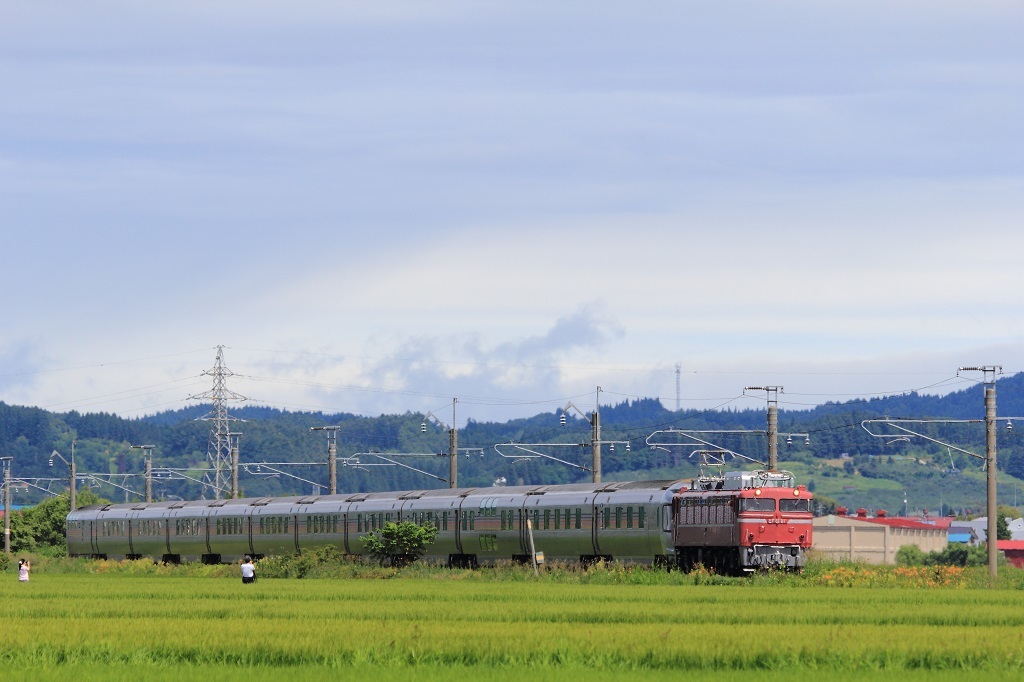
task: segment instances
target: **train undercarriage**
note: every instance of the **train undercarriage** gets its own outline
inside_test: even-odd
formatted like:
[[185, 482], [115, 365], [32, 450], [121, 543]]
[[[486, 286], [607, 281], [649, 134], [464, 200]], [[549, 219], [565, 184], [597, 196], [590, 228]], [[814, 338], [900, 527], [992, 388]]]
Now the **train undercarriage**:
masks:
[[729, 575], [743, 575], [762, 570], [782, 570], [800, 572], [806, 563], [806, 556], [799, 546], [779, 546], [755, 545], [748, 547], [725, 546], [721, 547], [676, 547], [677, 567], [688, 573], [699, 565], [718, 574]]

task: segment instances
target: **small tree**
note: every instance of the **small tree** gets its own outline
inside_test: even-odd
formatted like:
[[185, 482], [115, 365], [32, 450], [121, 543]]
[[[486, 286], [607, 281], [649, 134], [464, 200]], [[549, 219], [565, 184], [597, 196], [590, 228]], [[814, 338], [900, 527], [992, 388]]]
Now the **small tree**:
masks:
[[364, 549], [382, 565], [400, 567], [419, 559], [429, 545], [433, 543], [437, 535], [437, 526], [428, 523], [422, 526], [412, 522], [403, 521], [398, 523], [388, 522], [381, 528], [364, 537], [362, 541]]
[[[32, 551], [48, 547], [61, 554], [66, 553], [66, 539], [65, 535], [66, 519], [69, 509], [69, 495], [65, 493], [47, 499], [34, 506], [12, 514], [11, 523], [11, 547], [14, 552]], [[91, 491], [86, 490], [79, 493], [77, 497], [77, 505], [82, 506], [107, 502]]]
[[997, 540], [1008, 540], [1012, 539], [1012, 534], [1009, 528], [1005, 515], [997, 513], [996, 524]]
[[830, 497], [816, 493], [814, 497], [814, 504], [817, 513], [821, 515], [828, 515], [835, 514], [836, 510], [839, 505], [837, 501]]

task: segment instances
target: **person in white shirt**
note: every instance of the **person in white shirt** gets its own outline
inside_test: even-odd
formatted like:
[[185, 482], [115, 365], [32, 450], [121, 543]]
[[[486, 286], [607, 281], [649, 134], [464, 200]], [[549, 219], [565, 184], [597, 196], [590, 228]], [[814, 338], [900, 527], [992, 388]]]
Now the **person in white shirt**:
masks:
[[255, 568], [252, 559], [249, 555], [245, 555], [242, 561], [241, 566], [242, 584], [249, 584], [256, 581]]
[[29, 580], [30, 563], [27, 559], [19, 560], [19, 569], [18, 576], [19, 582], [28, 582]]

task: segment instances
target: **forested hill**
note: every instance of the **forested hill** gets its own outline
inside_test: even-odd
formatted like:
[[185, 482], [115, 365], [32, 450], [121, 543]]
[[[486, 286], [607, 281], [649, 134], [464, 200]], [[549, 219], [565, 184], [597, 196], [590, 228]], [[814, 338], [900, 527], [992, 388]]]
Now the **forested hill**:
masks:
[[[980, 384], [942, 396], [928, 395], [911, 392], [898, 395], [829, 403], [810, 409], [780, 409], [781, 418], [795, 425], [814, 425], [824, 417], [841, 416], [932, 418], [965, 419], [979, 419], [984, 417], [983, 389]], [[743, 424], [750, 428], [764, 427], [765, 413], [762, 409], [712, 411], [692, 410], [673, 411], [665, 408], [657, 399], [643, 399], [601, 406], [602, 424], [644, 430], [651, 427], [695, 428], [691, 422], [699, 419], [710, 424]], [[1024, 415], [1024, 373], [999, 379], [997, 383], [998, 411], [1000, 415]], [[326, 415], [319, 413], [291, 413], [268, 407], [245, 407], [232, 410], [232, 414], [249, 421], [275, 419], [304, 414], [336, 423], [363, 418], [348, 414]], [[180, 410], [163, 412], [140, 420], [150, 424], [173, 426], [205, 416], [210, 410], [209, 405], [194, 405]], [[472, 422], [478, 427], [503, 429], [510, 424], [527, 431], [532, 424], [547, 429], [552, 412], [530, 418], [503, 422]], [[783, 406], [789, 401], [784, 393], [779, 400]]]
[[[73, 439], [79, 472], [131, 474], [143, 471], [142, 453], [129, 445], [152, 444], [156, 467], [204, 467], [208, 445], [209, 423], [196, 420], [210, 412], [210, 406], [199, 405], [138, 419], [125, 419], [109, 414], [55, 413], [0, 403], [0, 455], [14, 457], [13, 472], [16, 477], [62, 478], [68, 470], [59, 460], [48, 466], [53, 449], [70, 458]], [[284, 411], [265, 407], [239, 407], [231, 414], [246, 421], [237, 424], [242, 462], [325, 462], [327, 443], [324, 433], [309, 431], [314, 426], [337, 425], [338, 457], [370, 452], [439, 453], [448, 451], [447, 433], [430, 424], [423, 434], [422, 415], [410, 413], [375, 417]], [[842, 455], [885, 455], [913, 448], [945, 456], [945, 450], [930, 445], [890, 445], [871, 437], [859, 426], [864, 419], [883, 416], [976, 419], [984, 417], [983, 388], [979, 385], [941, 397], [914, 394], [830, 404], [807, 410], [780, 410], [779, 431], [809, 433], [809, 446], [801, 436], [780, 445], [780, 459], [831, 459]], [[481, 449], [460, 460], [460, 485], [486, 486], [501, 478], [510, 483], [557, 483], [587, 480], [590, 473], [542, 458], [508, 459], [493, 448], [499, 443], [563, 443], [547, 453], [587, 467], [590, 462], [590, 426], [578, 416], [568, 415], [568, 425], [561, 427], [557, 411], [505, 422], [470, 422], [459, 430], [459, 447]], [[671, 452], [647, 448], [644, 440], [656, 430], [766, 429], [765, 410], [670, 411], [657, 400], [643, 399], [601, 406], [602, 439], [630, 442], [629, 452], [620, 441], [615, 453], [606, 444], [603, 459], [604, 477], [690, 475], [694, 470], [688, 449]], [[400, 466], [391, 466], [370, 455], [363, 454], [339, 468], [339, 489], [351, 491], [440, 487], [445, 483]], [[269, 470], [251, 471], [241, 481], [246, 495], [308, 492], [311, 485], [285, 475], [268, 476]], [[1001, 379], [997, 385], [999, 415], [1024, 415], [1024, 373]], [[1016, 431], [1000, 431], [1000, 469], [1018, 475], [1024, 474], [1024, 444], [1019, 441], [1024, 423]], [[983, 445], [984, 429], [976, 425], [929, 431], [965, 446]], [[766, 450], [765, 437], [749, 436], [716, 443], [762, 459]], [[199, 497], [199, 486], [163, 479], [156, 488], [168, 496]], [[442, 478], [448, 472], [445, 458], [397, 460]], [[299, 478], [326, 483], [325, 466], [290, 469]], [[135, 491], [143, 488], [139, 481], [129, 478], [122, 481]], [[26, 503], [39, 496], [23, 491]], [[508, 456], [516, 450], [505, 446], [501, 451]], [[972, 465], [961, 458], [957, 466]]]

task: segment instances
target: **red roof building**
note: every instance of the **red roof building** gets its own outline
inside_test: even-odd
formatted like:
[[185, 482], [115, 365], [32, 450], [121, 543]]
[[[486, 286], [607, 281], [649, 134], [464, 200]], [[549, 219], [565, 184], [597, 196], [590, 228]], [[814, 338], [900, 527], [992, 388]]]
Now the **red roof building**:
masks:
[[1024, 568], [1024, 540], [997, 540], [997, 549], [1003, 553], [1009, 563], [1018, 568]]
[[880, 509], [876, 510], [873, 516], [869, 516], [868, 510], [864, 508], [859, 508], [852, 514], [848, 514], [848, 509], [844, 507], [838, 507], [835, 514], [873, 523], [880, 523], [893, 527], [921, 529], [927, 528], [947, 531], [956, 517], [921, 516], [907, 517], [891, 517], [886, 510]]

